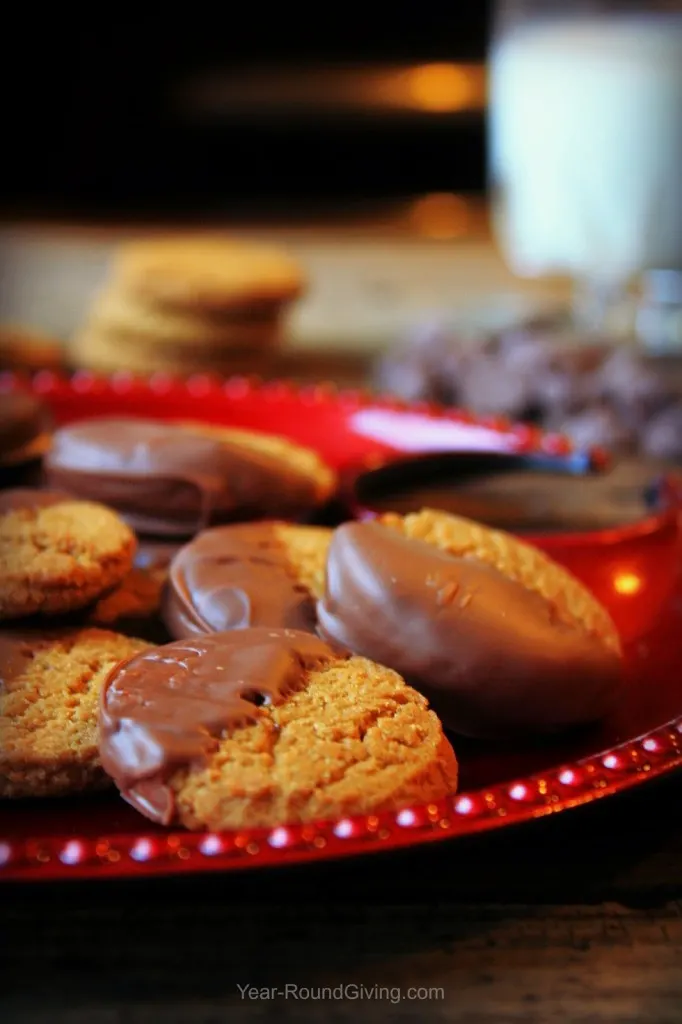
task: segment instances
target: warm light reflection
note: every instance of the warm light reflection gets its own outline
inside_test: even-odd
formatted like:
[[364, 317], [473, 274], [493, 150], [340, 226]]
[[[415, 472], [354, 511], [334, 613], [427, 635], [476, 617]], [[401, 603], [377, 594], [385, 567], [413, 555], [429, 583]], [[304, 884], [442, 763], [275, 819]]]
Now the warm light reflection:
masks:
[[254, 69], [237, 74], [233, 71], [209, 74], [188, 82], [180, 89], [179, 102], [194, 113], [216, 116], [228, 113], [285, 110], [290, 116], [299, 111], [322, 110], [370, 110], [386, 112], [411, 111], [423, 114], [448, 115], [484, 110], [487, 97], [486, 64], [433, 63], [422, 65], [372, 65], [346, 68], [326, 67], [265, 71]]
[[480, 81], [475, 69], [453, 64], [441, 63], [414, 67], [406, 72], [406, 89], [409, 99], [418, 109], [442, 113], [455, 112], [468, 108], [480, 99]]
[[614, 577], [614, 590], [621, 595], [634, 595], [642, 588], [642, 580], [640, 576], [633, 572], [619, 572]]
[[466, 234], [470, 224], [470, 210], [468, 204], [462, 197], [448, 193], [433, 193], [415, 200], [408, 213], [410, 224], [417, 233], [432, 239], [452, 239]]

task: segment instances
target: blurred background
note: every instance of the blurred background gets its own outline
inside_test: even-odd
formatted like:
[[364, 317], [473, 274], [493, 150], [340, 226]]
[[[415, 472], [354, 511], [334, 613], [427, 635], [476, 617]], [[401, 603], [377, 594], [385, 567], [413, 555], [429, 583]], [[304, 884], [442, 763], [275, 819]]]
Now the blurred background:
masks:
[[[373, 386], [413, 399], [433, 399], [533, 422], [623, 451], [649, 450], [682, 458], [682, 189], [682, 0], [501, 0], [416, 9], [396, 5], [381, 19], [358, 7], [317, 14], [244, 8], [228, 17], [205, 9], [93, 20], [48, 16], [36, 32], [26, 26], [30, 63], [19, 53], [6, 63], [6, 139], [0, 203], [0, 363], [63, 361], [72, 367], [103, 368], [71, 339], [94, 330], [90, 307], [108, 278], [112, 254], [120, 243], [150, 232], [207, 231], [280, 246], [297, 261], [307, 281], [305, 292], [287, 311], [286, 333], [258, 372]], [[166, 365], [141, 344], [112, 368], [153, 371]], [[211, 363], [184, 361], [185, 372], [229, 369], [225, 360]], [[654, 441], [643, 442], [643, 432], [660, 413]], [[57, 355], [43, 343], [57, 341]]]
[[4, 210], [10, 215], [100, 217], [169, 217], [206, 215], [309, 218], [311, 209], [393, 199], [440, 191], [481, 193], [485, 186], [485, 58], [489, 26], [488, 3], [459, 4], [442, 13], [394, 4], [389, 18], [369, 18], [359, 5], [311, 16], [288, 6], [285, 13], [243, 5], [233, 20], [207, 11], [165, 10], [162, 17], [113, 17], [94, 23], [47, 25], [32, 43], [31, 71], [25, 68], [22, 89], [13, 89], [12, 118], [16, 141], [4, 173]]

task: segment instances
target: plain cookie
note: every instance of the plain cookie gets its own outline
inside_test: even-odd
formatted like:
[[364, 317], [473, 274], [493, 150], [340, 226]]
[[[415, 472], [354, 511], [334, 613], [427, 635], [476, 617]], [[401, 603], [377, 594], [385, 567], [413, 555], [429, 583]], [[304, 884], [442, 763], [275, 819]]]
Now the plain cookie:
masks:
[[245, 307], [250, 309], [261, 304], [268, 306], [290, 302], [303, 292], [304, 280], [300, 267], [287, 253], [277, 248], [228, 239], [204, 238], [160, 238], [133, 242], [121, 247], [114, 262], [113, 278], [126, 292], [161, 308], [194, 312], [218, 313]]
[[120, 661], [143, 651], [149, 645], [96, 628], [55, 633], [0, 632], [0, 798], [42, 797], [72, 794], [105, 787], [109, 782], [101, 768], [98, 751], [97, 707], [100, 689], [109, 671]]
[[0, 619], [12, 619], [37, 613], [58, 614], [82, 608], [122, 581], [131, 568], [136, 542], [132, 532], [115, 513], [101, 505], [77, 501], [64, 501], [53, 504], [19, 508], [0, 515]]

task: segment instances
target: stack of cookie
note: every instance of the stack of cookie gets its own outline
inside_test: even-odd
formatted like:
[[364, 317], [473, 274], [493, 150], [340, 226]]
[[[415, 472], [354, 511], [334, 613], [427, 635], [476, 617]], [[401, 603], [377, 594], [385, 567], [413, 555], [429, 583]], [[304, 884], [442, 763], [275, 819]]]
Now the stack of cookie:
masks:
[[223, 374], [262, 372], [282, 338], [287, 310], [304, 289], [302, 272], [294, 260], [278, 249], [231, 240], [175, 238], [134, 242], [121, 247], [114, 260], [108, 281], [97, 295], [85, 323], [71, 343], [71, 360], [76, 366], [103, 372], [125, 370], [137, 373], [167, 372], [184, 376], [202, 371]]

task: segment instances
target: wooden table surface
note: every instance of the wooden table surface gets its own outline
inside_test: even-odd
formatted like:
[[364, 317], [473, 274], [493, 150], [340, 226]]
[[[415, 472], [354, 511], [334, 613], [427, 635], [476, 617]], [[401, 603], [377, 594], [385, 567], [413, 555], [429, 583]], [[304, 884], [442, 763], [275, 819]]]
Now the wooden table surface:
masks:
[[[4, 1023], [95, 1024], [246, 1020], [394, 1020], [486, 1022], [631, 1022], [679, 1024], [682, 1008], [682, 778], [674, 777], [617, 798], [494, 836], [440, 844], [426, 849], [271, 871], [149, 881], [7, 886], [1, 890], [2, 934], [0, 1017]], [[323, 1002], [309, 996], [324, 987], [332, 991]], [[430, 990], [422, 999], [411, 998], [414, 987]]]

